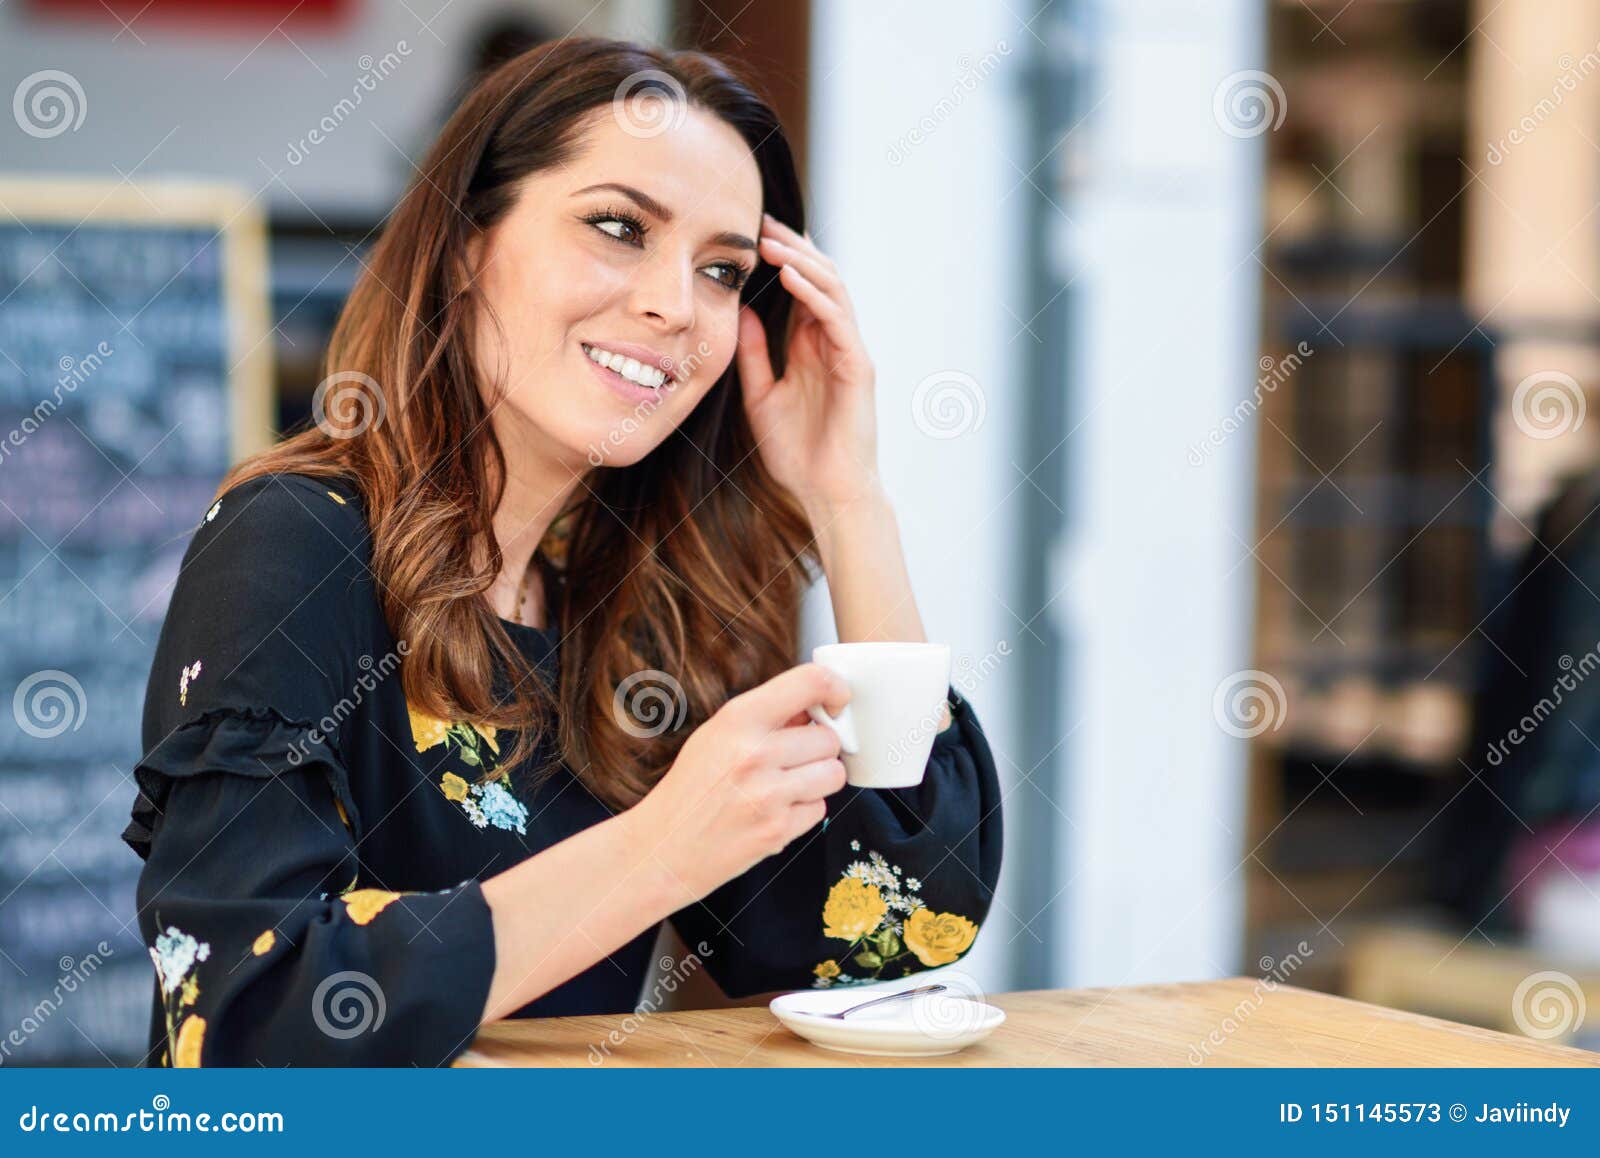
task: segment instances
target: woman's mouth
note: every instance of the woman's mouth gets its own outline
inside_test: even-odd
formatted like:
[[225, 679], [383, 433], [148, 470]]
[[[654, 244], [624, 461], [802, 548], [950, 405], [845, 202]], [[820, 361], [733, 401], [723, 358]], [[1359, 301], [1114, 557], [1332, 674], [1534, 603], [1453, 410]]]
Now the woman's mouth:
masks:
[[587, 343], [580, 343], [581, 347], [587, 359], [598, 368], [605, 370], [609, 375], [635, 387], [653, 392], [658, 391], [673, 379], [658, 367], [642, 364], [636, 360]]

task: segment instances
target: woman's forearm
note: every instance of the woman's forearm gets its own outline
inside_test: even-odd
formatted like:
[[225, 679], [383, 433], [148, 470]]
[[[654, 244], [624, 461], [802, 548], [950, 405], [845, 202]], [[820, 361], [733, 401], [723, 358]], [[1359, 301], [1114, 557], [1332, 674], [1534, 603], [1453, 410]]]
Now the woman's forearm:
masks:
[[695, 899], [693, 891], [654, 854], [656, 843], [636, 807], [591, 827], [482, 882], [482, 892], [492, 912], [497, 960], [482, 1021], [499, 1020], [573, 977]]
[[837, 509], [809, 511], [833, 608], [838, 636], [841, 642], [883, 640], [922, 643], [926, 638], [912, 590], [894, 511], [886, 495], [869, 493]]
[[[838, 637], [841, 642], [887, 641], [926, 642], [926, 635], [913, 593], [895, 514], [887, 497], [880, 492], [867, 494], [835, 510], [808, 510], [829, 589]], [[940, 732], [951, 724], [948, 701], [940, 703], [937, 727]]]
[[[483, 882], [482, 890], [493, 916], [497, 960], [482, 1020], [498, 1020], [582, 972], [647, 929], [697, 899], [699, 895], [655, 853], [661, 834], [650, 827], [656, 820], [638, 805], [569, 838]], [[811, 512], [830, 589], [841, 640], [925, 641], [892, 510], [886, 501], [869, 498], [838, 511]]]

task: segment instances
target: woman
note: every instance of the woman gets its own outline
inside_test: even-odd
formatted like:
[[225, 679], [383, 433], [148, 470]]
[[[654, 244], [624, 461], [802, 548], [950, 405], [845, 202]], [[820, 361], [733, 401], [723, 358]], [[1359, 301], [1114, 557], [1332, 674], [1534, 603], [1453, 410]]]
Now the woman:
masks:
[[883, 792], [846, 788], [833, 732], [809, 721], [807, 705], [842, 708], [849, 688], [818, 664], [796, 664], [799, 601], [817, 566], [828, 578], [840, 639], [924, 639], [889, 507], [875, 473], [874, 376], [834, 266], [806, 238], [792, 157], [772, 111], [713, 57], [577, 38], [535, 48], [486, 76], [446, 126], [374, 250], [332, 338], [316, 424], [231, 471], [188, 546], [151, 671], [134, 817], [123, 838], [146, 859], [137, 893], [139, 923], [157, 967], [151, 1065], [447, 1064], [494, 1018], [627, 1011], [637, 1002], [662, 920], [670, 920], [708, 973], [730, 995], [895, 978], [961, 957], [988, 911], [1001, 860], [999, 793], [991, 752], [967, 703], [951, 688], [922, 785]]

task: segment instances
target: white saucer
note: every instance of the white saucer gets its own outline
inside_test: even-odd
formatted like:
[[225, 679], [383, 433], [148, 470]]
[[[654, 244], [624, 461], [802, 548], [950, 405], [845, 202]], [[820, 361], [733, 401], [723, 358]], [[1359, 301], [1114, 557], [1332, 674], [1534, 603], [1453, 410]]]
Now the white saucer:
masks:
[[[984, 1039], [1007, 1018], [1003, 1010], [977, 999], [975, 986], [960, 984], [962, 978], [920, 974], [910, 978], [869, 985], [792, 992], [773, 999], [768, 1007], [786, 1027], [824, 1049], [861, 1054], [914, 1057], [950, 1054]], [[938, 981], [951, 985], [946, 992], [919, 996], [862, 1011], [843, 1020], [814, 1016], [818, 1013], [836, 1012], [871, 999]]]

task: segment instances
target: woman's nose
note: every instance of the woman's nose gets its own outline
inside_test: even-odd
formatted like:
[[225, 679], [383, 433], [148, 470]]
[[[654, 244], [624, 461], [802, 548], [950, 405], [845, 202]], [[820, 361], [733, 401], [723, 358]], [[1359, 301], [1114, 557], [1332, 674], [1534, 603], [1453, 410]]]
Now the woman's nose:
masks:
[[690, 258], [658, 253], [640, 267], [632, 296], [635, 308], [641, 315], [653, 318], [664, 329], [682, 330], [692, 325], [694, 318], [694, 272]]

